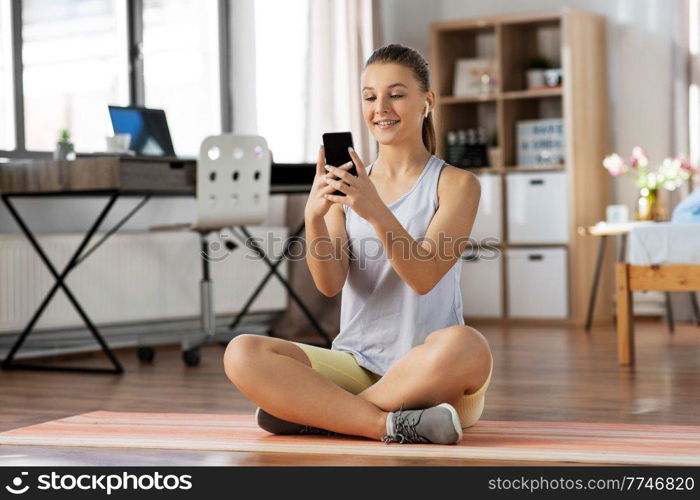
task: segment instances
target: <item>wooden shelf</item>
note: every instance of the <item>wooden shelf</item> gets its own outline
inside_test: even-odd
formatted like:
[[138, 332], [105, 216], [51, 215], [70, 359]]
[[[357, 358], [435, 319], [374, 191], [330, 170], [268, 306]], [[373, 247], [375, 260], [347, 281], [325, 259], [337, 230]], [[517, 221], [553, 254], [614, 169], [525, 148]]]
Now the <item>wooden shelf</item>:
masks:
[[512, 99], [526, 99], [563, 96], [563, 90], [561, 86], [557, 87], [532, 90], [524, 90], [503, 92], [501, 95], [503, 99], [507, 100]]
[[502, 174], [504, 170], [503, 167], [480, 167], [464, 168], [462, 169], [477, 174], [486, 174], [484, 173], [493, 174]]
[[447, 32], [456, 31], [460, 32], [468, 30], [491, 28], [500, 25], [538, 22], [557, 21], [565, 14], [566, 8], [559, 8], [561, 9], [536, 11], [524, 13], [506, 14], [477, 18], [435, 21], [430, 24], [431, 31]]
[[503, 249], [512, 248], [524, 249], [533, 248], [568, 248], [570, 244], [566, 243], [509, 243], [507, 242], [503, 244]]
[[553, 97], [561, 97], [563, 94], [562, 86], [550, 88], [533, 90], [524, 90], [504, 92], [499, 92], [488, 94], [482, 94], [467, 96], [461, 96], [443, 95], [438, 97], [438, 101], [443, 105], [460, 104], [480, 102], [492, 102], [502, 100], [525, 99], [529, 99]]
[[[438, 95], [434, 125], [438, 139], [436, 155], [445, 158], [447, 131], [482, 127], [488, 134], [497, 133], [501, 159], [495, 166], [465, 169], [475, 174], [491, 174], [497, 177], [486, 180], [490, 188], [492, 212], [488, 219], [504, 238], [508, 232], [509, 187], [516, 179], [507, 175], [515, 173], [543, 174], [547, 172], [566, 172], [567, 179], [563, 204], [551, 209], [565, 211], [570, 226], [581, 220], [604, 220], [605, 207], [610, 203], [609, 190], [610, 181], [600, 163], [608, 150], [607, 46], [605, 17], [591, 13], [568, 8], [543, 12], [442, 21], [431, 24], [431, 65], [433, 73], [433, 89]], [[502, 313], [500, 317], [482, 319], [507, 324], [535, 323], [584, 325], [598, 245], [596, 238], [579, 238], [573, 229], [565, 243], [533, 244], [512, 244], [502, 241], [498, 246], [505, 254], [509, 249], [566, 248], [568, 319], [535, 320], [513, 317], [509, 295], [518, 284], [508, 282], [506, 259], [501, 256], [499, 266]], [[517, 125], [520, 121], [562, 118], [566, 143], [564, 164], [537, 166], [517, 165], [518, 148]], [[488, 59], [495, 60], [499, 85], [493, 93], [473, 96], [452, 96], [456, 64], [461, 59]], [[526, 90], [526, 72], [533, 58], [538, 56], [548, 57], [554, 67], [561, 67], [565, 86]], [[612, 268], [608, 265], [601, 275], [594, 320], [608, 320], [613, 312], [608, 297], [613, 289]]]
[[565, 171], [566, 167], [563, 165], [551, 165], [547, 166], [507, 166], [502, 169], [506, 173], [514, 173], [518, 172], [522, 173], [541, 172], [552, 172]]
[[498, 100], [502, 94], [494, 93], [492, 94], [482, 94], [471, 96], [448, 96], [450, 95], [440, 96], [438, 99], [439, 102], [444, 105], [457, 104], [476, 103], [481, 102], [492, 102]]

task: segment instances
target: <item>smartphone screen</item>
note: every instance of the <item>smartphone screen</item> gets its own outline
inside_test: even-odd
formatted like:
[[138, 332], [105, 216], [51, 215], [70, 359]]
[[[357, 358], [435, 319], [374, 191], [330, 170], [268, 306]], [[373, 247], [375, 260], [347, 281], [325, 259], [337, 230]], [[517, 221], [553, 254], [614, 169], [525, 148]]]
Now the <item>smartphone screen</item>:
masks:
[[[352, 160], [348, 151], [348, 147], [354, 147], [351, 132], [339, 132], [337, 133], [327, 133], [323, 134], [323, 141], [325, 154], [326, 164], [338, 167]], [[357, 172], [354, 163], [348, 172], [357, 177]], [[337, 190], [333, 193], [336, 195], [345, 196], [343, 192]]]

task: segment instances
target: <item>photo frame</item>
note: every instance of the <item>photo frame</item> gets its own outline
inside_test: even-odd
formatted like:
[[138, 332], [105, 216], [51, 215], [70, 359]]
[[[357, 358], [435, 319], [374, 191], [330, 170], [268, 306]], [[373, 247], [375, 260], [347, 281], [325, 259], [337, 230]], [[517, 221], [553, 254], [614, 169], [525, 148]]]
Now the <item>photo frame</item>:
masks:
[[495, 60], [488, 58], [468, 59], [460, 59], [456, 61], [455, 66], [453, 93], [454, 97], [461, 96], [468, 96], [493, 93], [495, 87], [496, 67]]

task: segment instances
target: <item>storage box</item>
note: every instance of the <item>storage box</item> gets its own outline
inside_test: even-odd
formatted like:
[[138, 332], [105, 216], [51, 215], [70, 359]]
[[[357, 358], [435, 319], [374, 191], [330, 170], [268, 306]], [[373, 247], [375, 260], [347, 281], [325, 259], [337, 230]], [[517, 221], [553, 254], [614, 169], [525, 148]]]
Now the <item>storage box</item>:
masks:
[[568, 297], [568, 279], [567, 250], [563, 248], [534, 248], [530, 249], [508, 249], [506, 257], [507, 261], [508, 301], [508, 316], [514, 318], [548, 318], [565, 319], [569, 316]]
[[501, 242], [503, 237], [502, 222], [502, 199], [501, 178], [499, 175], [487, 174], [479, 174], [478, 176], [481, 186], [481, 196], [478, 210], [474, 225], [470, 236], [477, 241], [481, 241], [487, 238]]
[[469, 258], [463, 261], [460, 285], [463, 303], [463, 313], [465, 317], [503, 317], [502, 280], [502, 257], [492, 252], [481, 251], [481, 257]]
[[566, 243], [569, 239], [568, 202], [567, 195], [568, 191], [567, 176], [566, 172], [543, 172], [541, 173], [508, 173], [507, 178], [507, 219], [508, 239], [509, 243], [526, 244], [551, 243]]

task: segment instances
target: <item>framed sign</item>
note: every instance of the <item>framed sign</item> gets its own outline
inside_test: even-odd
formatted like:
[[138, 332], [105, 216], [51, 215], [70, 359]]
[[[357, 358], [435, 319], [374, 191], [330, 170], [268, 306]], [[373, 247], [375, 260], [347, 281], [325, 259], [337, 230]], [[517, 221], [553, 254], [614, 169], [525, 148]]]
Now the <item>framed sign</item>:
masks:
[[564, 144], [563, 120], [561, 118], [517, 121], [517, 165], [548, 165], [563, 164], [565, 155]]

